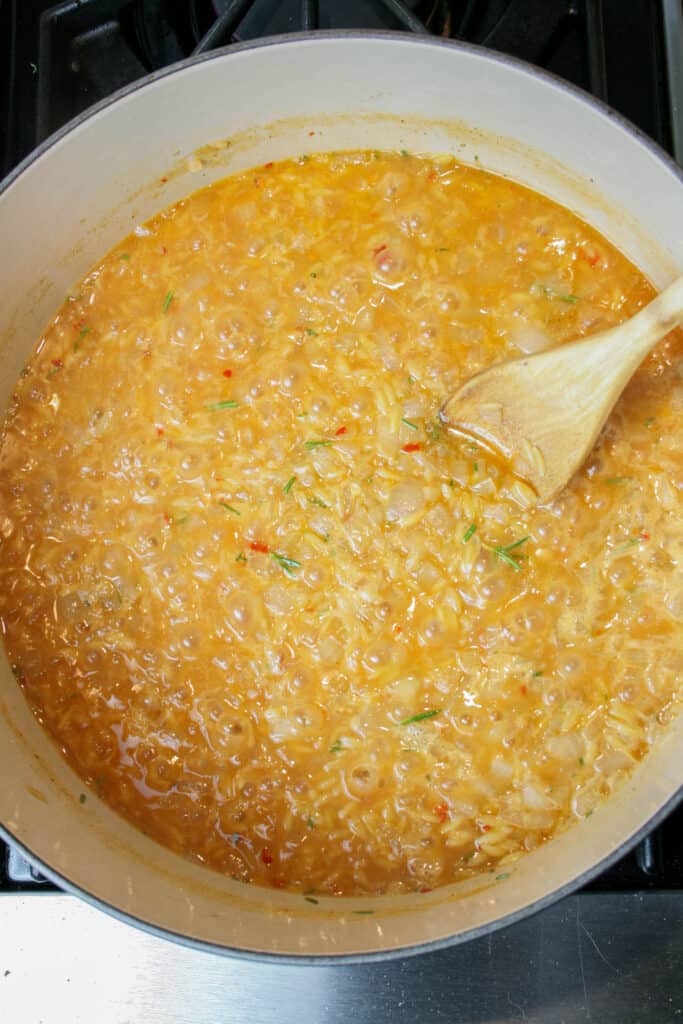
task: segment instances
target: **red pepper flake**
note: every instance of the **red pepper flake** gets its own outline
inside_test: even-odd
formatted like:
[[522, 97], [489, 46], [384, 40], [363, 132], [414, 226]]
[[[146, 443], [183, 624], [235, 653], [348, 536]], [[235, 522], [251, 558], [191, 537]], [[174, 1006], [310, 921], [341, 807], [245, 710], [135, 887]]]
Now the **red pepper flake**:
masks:
[[486, 832], [490, 831], [492, 827], [493, 826], [486, 824], [484, 824], [479, 827], [481, 827], [481, 831]]
[[434, 182], [436, 181], [438, 176], [436, 171], [432, 170], [428, 175], [427, 177], [430, 182]]
[[164, 255], [168, 254], [167, 253], [167, 247], [162, 245], [160, 248], [161, 253]]
[[261, 852], [261, 859], [264, 864], [268, 866], [273, 863], [273, 858], [270, 852], [267, 847], [264, 847]]
[[347, 433], [347, 427], [345, 426], [341, 426], [336, 430], [335, 435], [336, 436], [340, 436]]
[[526, 696], [528, 691], [527, 686], [523, 684], [520, 687], [520, 691], [522, 695]]
[[163, 183], [167, 183], [168, 179], [165, 175], [164, 177], [161, 178], [161, 182]]
[[164, 429], [160, 427], [156, 427], [156, 433], [158, 437], [162, 437], [164, 434]]
[[646, 531], [642, 530], [640, 534], [640, 538], [645, 541], [646, 541], [650, 539], [650, 534]]
[[418, 442], [414, 442], [412, 443], [408, 443], [401, 448], [402, 452], [410, 453], [418, 451], [422, 449], [422, 444]]
[[400, 635], [402, 632], [402, 628], [399, 624], [394, 624], [393, 628], [393, 632], [397, 635]]
[[169, 514], [165, 512], [163, 515], [164, 520], [167, 524], [171, 524], [172, 518]]
[[600, 259], [600, 254], [591, 247], [587, 249], [584, 247], [580, 247], [578, 251], [579, 256], [587, 262], [592, 267], [596, 266]]
[[232, 376], [232, 370], [230, 369], [225, 369], [223, 372], [223, 376], [227, 378], [233, 377]]
[[434, 807], [433, 811], [441, 823], [443, 823], [448, 819], [449, 813], [449, 809], [447, 803], [440, 803]]
[[63, 362], [60, 358], [51, 360], [51, 364], [58, 369], [61, 369], [63, 366]]
[[384, 243], [378, 247], [373, 250], [373, 256], [377, 256], [386, 250], [387, 250], [388, 247], [386, 243]]
[[265, 169], [269, 169], [273, 167], [273, 161], [268, 161], [264, 166]]
[[249, 545], [250, 549], [256, 552], [267, 554], [270, 550], [268, 545], [258, 541], [252, 541]]
[[428, 893], [432, 891], [433, 891], [431, 887], [423, 886], [418, 889], [419, 893]]

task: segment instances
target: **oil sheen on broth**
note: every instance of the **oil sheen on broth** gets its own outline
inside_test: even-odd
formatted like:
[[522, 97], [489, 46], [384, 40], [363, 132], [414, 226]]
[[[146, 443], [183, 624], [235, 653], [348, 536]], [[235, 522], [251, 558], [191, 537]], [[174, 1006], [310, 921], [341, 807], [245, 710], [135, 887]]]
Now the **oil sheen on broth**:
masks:
[[634, 266], [576, 216], [516, 184], [446, 159], [363, 151], [268, 164], [203, 189], [136, 230], [76, 286], [46, 330], [15, 388], [2, 434], [0, 608], [8, 658], [39, 719], [83, 778], [116, 810], [167, 846], [242, 881], [337, 895], [426, 890], [478, 872], [499, 871], [596, 807], [632, 771], [676, 709], [683, 656], [683, 466], [677, 426], [683, 407], [681, 340], [672, 334], [645, 363], [622, 398], [588, 464], [553, 505], [530, 509], [531, 492], [477, 449], [443, 433], [439, 405], [465, 378], [497, 360], [542, 348], [621, 322], [652, 297], [652, 288]]

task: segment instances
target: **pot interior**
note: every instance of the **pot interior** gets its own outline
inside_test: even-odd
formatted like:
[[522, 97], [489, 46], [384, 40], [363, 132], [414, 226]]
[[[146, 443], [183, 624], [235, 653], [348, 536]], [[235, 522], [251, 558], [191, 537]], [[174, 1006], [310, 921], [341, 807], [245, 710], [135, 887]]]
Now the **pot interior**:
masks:
[[[324, 34], [245, 46], [163, 72], [102, 106], [49, 143], [8, 181], [0, 198], [0, 234], [12, 247], [0, 284], [0, 400], [4, 404], [40, 332], [73, 282], [133, 227], [186, 194], [225, 175], [267, 161], [305, 153], [356, 148], [446, 153], [515, 179], [564, 204], [598, 229], [660, 287], [683, 270], [683, 233], [676, 218], [683, 196], [680, 174], [631, 129], [572, 90], [520, 64], [476, 49], [397, 35]], [[155, 845], [91, 795], [81, 803], [82, 785], [33, 717], [2, 653], [0, 700], [0, 820], [8, 832], [52, 872], [108, 908], [188, 941], [259, 955], [299, 957], [364, 957], [463, 939], [543, 905], [636, 836], [659, 810], [674, 800], [681, 784], [682, 715], [618, 794], [588, 819], [516, 863], [505, 877], [488, 876], [426, 894], [369, 900], [321, 898], [315, 907], [297, 895], [239, 885]]]

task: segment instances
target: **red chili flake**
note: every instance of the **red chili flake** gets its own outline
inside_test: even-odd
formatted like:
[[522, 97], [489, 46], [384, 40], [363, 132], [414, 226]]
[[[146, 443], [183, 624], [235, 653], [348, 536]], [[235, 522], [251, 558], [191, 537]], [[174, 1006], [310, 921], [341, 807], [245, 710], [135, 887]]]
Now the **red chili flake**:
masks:
[[270, 550], [268, 545], [258, 541], [254, 541], [249, 544], [250, 549], [256, 552], [267, 554]]
[[164, 176], [164, 177], [161, 178], [161, 182], [163, 183], [167, 183], [168, 179], [168, 178]]
[[336, 430], [335, 435], [335, 436], [339, 436], [347, 433], [347, 427], [345, 426], [341, 426]]
[[600, 259], [600, 254], [594, 250], [587, 251], [585, 247], [580, 247], [578, 251], [579, 256], [587, 262], [592, 267], [596, 266]]
[[400, 448], [404, 452], [409, 453], [421, 450], [422, 446], [420, 442], [415, 442], [411, 443], [408, 443]]
[[420, 892], [418, 893], [428, 893], [432, 891], [433, 891], [432, 888], [426, 886], [422, 886], [418, 891]]
[[400, 635], [402, 632], [402, 628], [400, 625], [396, 624], [393, 626], [393, 630], [396, 635]]
[[273, 163], [272, 161], [268, 161], [264, 166], [265, 169], [269, 169], [273, 167]]
[[165, 512], [163, 515], [164, 520], [167, 524], [171, 524], [172, 518], [169, 514]]
[[373, 256], [377, 256], [386, 250], [387, 250], [388, 247], [386, 243], [384, 243], [378, 247], [373, 250]]
[[58, 369], [62, 368], [63, 366], [63, 362], [60, 358], [51, 360], [52, 365]]
[[449, 815], [449, 809], [447, 803], [440, 803], [434, 807], [433, 811], [441, 823], [445, 822]]
[[640, 536], [641, 539], [646, 541], [650, 539], [650, 534], [646, 531], [641, 531]]
[[286, 887], [286, 882], [282, 879], [278, 878], [272, 880], [272, 886], [280, 889]]
[[156, 427], [156, 432], [158, 437], [162, 437], [164, 434], [164, 429], [160, 427]]
[[164, 256], [165, 255], [167, 254], [167, 250], [166, 246], [161, 245], [163, 246], [159, 247], [161, 248], [161, 252]]
[[223, 376], [227, 378], [233, 377], [232, 376], [232, 370], [230, 369], [225, 369], [223, 372]]
[[487, 824], [485, 824], [480, 826], [483, 832], [487, 832], [491, 830], [492, 826]]
[[261, 860], [265, 865], [269, 865], [273, 863], [273, 858], [267, 847], [264, 847], [261, 852]]
[[436, 171], [432, 170], [428, 175], [428, 179], [431, 183], [436, 181], [438, 176]]
[[520, 686], [520, 690], [521, 694], [525, 696], [527, 693], [527, 686], [523, 684], [523, 685]]

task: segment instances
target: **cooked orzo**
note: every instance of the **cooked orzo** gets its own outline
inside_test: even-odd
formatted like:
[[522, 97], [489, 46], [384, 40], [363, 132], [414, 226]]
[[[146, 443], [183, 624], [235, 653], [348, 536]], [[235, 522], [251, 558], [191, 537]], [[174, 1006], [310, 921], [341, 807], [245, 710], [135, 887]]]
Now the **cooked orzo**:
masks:
[[365, 152], [269, 163], [198, 192], [134, 231], [75, 287], [44, 334], [16, 386], [2, 434], [0, 609], [7, 654], [36, 714], [78, 771], [106, 802], [163, 844], [244, 881], [323, 893], [352, 894], [422, 890], [504, 866], [596, 808], [636, 765], [676, 709], [683, 658], [683, 459], [677, 433], [683, 406], [681, 340], [674, 334], [647, 360], [620, 402], [588, 464], [554, 504], [530, 509], [531, 491], [478, 448], [444, 433], [438, 408], [459, 383], [493, 361], [557, 344], [619, 322], [652, 297], [652, 287], [626, 259], [574, 215], [521, 186], [445, 159]]

